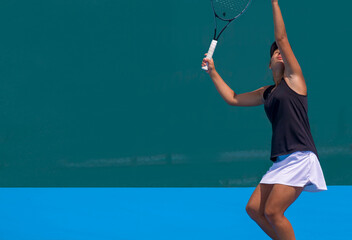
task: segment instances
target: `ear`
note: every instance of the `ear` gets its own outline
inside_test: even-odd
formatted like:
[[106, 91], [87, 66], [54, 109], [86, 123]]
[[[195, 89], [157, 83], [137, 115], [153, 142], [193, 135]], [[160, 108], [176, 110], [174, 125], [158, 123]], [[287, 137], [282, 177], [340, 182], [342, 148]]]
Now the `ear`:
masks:
[[272, 67], [272, 62], [273, 56], [271, 56], [269, 63], [269, 68], [271, 71]]

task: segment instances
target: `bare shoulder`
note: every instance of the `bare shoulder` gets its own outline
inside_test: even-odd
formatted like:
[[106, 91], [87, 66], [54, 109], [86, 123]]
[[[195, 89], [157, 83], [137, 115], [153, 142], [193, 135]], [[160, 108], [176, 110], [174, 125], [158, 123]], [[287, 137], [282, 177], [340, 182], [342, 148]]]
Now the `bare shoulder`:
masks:
[[273, 85], [267, 85], [265, 86], [258, 88], [260, 89], [255, 90], [258, 94], [262, 95], [266, 90], [268, 88]]
[[265, 101], [265, 99], [264, 96], [265, 98], [264, 94], [266, 90], [270, 87], [274, 87], [274, 85], [269, 85], [262, 87], [261, 98], [261, 99], [264, 104]]
[[266, 86], [260, 87], [260, 88], [254, 91], [255, 92], [256, 92], [258, 96], [262, 99], [263, 99], [264, 92], [270, 87], [273, 85], [268, 85]]

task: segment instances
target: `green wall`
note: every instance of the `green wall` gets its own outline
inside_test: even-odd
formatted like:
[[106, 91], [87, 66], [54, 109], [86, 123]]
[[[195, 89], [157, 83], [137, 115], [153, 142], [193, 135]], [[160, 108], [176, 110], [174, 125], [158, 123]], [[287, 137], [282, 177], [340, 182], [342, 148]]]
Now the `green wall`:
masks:
[[[262, 107], [238, 108], [229, 106], [221, 99], [209, 77], [200, 68], [203, 55], [208, 49], [213, 33], [213, 18], [209, 0], [154, 1], [84, 0], [7, 0], [1, 2], [0, 15], [0, 186], [228, 186], [255, 186], [271, 164], [269, 157], [271, 128]], [[351, 67], [351, 46], [352, 30], [349, 17], [350, 1], [342, 0], [335, 8], [330, 2], [302, 1], [284, 1], [280, 2], [291, 44], [304, 72], [309, 90], [309, 116], [312, 130], [328, 185], [351, 185], [352, 148]], [[219, 41], [214, 57], [217, 68], [227, 83], [238, 93], [250, 91], [273, 83], [268, 66], [270, 45], [274, 39], [270, 1], [255, 0], [246, 14], [228, 28]]]

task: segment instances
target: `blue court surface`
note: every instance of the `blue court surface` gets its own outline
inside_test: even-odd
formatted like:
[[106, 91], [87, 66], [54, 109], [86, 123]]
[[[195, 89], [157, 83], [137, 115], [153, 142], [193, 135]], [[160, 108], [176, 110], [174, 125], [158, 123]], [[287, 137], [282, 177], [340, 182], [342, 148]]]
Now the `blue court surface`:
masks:
[[[196, 240], [219, 239], [223, 240], [244, 239], [269, 239], [246, 214], [245, 209], [246, 203], [255, 188], [1, 188], [0, 193], [0, 240], [15, 240], [19, 239], [34, 240], [88, 240], [92, 239], [139, 240], [145, 239], [156, 240]], [[352, 239], [351, 220], [352, 210], [350, 203], [352, 196], [352, 186], [329, 186], [327, 192], [313, 193], [303, 192], [299, 199], [289, 209], [286, 214], [295, 229], [297, 239], [327, 239], [331, 240], [342, 239]]]

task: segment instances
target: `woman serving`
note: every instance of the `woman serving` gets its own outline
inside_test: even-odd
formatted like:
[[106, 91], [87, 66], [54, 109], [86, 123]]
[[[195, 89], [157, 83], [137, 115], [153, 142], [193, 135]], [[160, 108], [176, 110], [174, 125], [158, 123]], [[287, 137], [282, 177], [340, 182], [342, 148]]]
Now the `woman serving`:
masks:
[[307, 88], [301, 68], [293, 52], [288, 40], [282, 14], [277, 0], [271, 0], [273, 12], [275, 37], [275, 41], [272, 45], [270, 51], [271, 58], [269, 67], [273, 75], [274, 85], [265, 86], [251, 92], [241, 94], [237, 94], [228, 86], [217, 72], [212, 59], [203, 59], [202, 66], [208, 65], [208, 73], [220, 94], [227, 103], [234, 106], [256, 106], [264, 104], [265, 111], [272, 125], [271, 159], [273, 164], [254, 191], [247, 204], [246, 210], [250, 217], [273, 239], [283, 239], [288, 240], [295, 239], [293, 228], [283, 212], [298, 198], [302, 191], [318, 192], [327, 189], [323, 173], [318, 158], [318, 154], [311, 134], [307, 111]]

